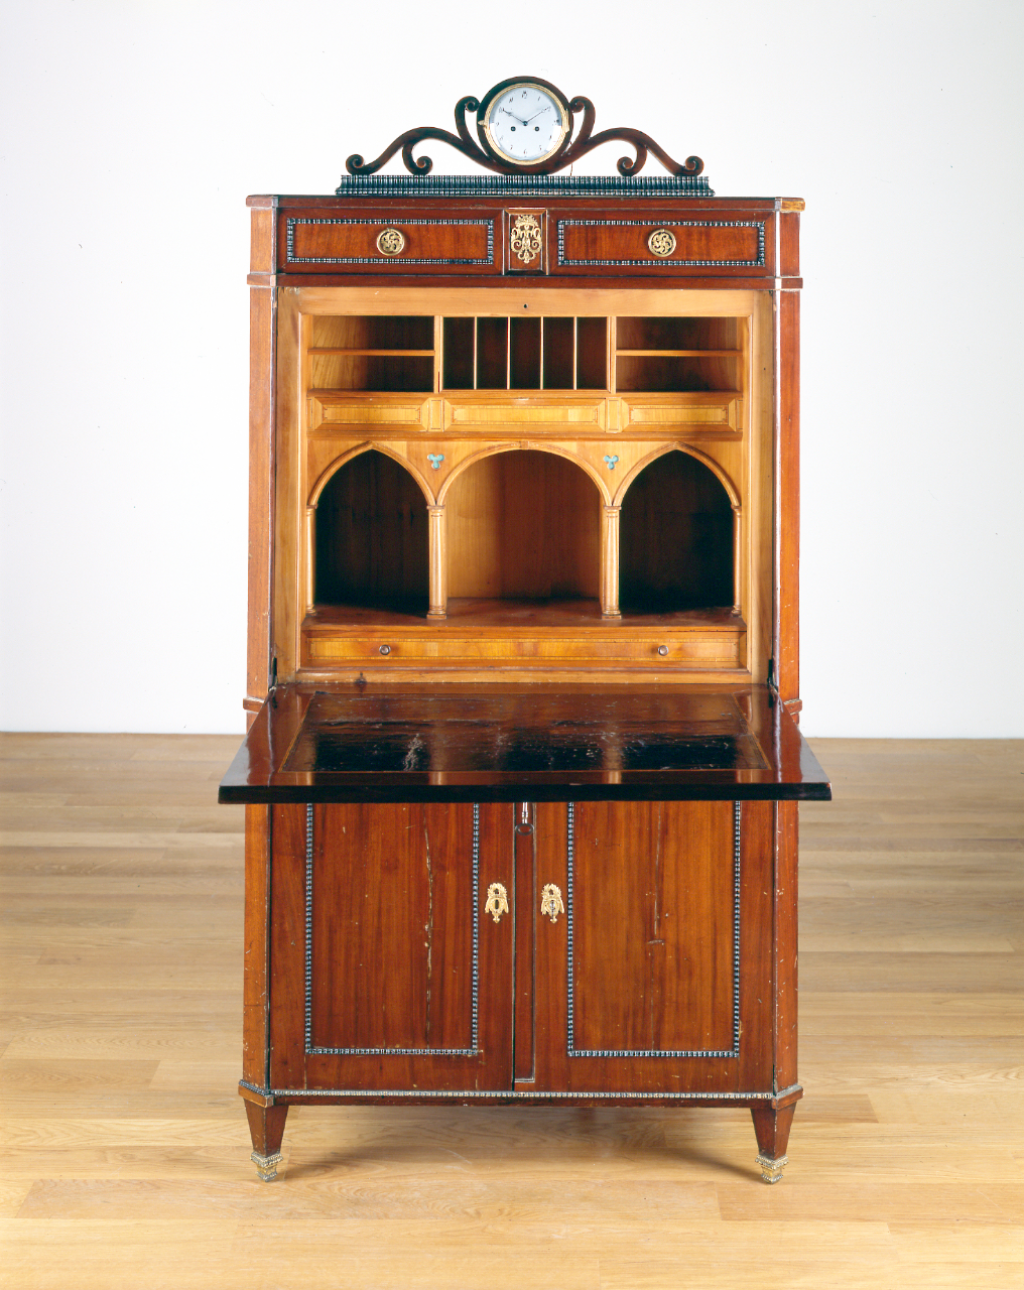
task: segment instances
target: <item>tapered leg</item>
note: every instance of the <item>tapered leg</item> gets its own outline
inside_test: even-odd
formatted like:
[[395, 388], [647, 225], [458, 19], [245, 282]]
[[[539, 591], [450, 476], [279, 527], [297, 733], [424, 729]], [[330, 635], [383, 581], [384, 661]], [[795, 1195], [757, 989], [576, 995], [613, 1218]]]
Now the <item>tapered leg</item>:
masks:
[[795, 1109], [795, 1102], [779, 1110], [769, 1107], [752, 1107], [751, 1112], [759, 1150], [756, 1162], [761, 1168], [764, 1183], [773, 1184], [781, 1180], [783, 1170], [788, 1161], [786, 1154], [790, 1130]]
[[262, 1181], [270, 1182], [277, 1176], [277, 1166], [283, 1158], [280, 1151], [288, 1108], [287, 1104], [278, 1104], [265, 1108], [246, 1100], [245, 1105], [253, 1146], [251, 1158], [256, 1166], [258, 1175]]

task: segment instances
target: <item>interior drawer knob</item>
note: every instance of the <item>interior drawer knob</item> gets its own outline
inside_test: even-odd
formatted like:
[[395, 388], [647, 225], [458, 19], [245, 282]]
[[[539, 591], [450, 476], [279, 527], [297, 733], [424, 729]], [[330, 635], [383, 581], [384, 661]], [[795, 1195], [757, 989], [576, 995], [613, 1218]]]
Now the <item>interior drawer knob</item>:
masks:
[[669, 648], [664, 644], [657, 647], [657, 653], [661, 656], [667, 656], [669, 652]]
[[384, 644], [379, 647], [379, 651], [381, 655], [389, 655], [391, 652], [391, 646]]

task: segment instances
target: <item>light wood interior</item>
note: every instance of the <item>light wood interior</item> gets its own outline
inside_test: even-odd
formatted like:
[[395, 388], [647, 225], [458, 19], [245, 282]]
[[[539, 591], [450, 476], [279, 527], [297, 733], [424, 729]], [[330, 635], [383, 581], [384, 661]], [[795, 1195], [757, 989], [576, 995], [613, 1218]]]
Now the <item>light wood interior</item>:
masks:
[[[754, 293], [683, 291], [302, 288], [286, 293], [280, 304], [276, 653], [282, 678], [343, 672], [352, 649], [331, 647], [332, 664], [313, 665], [326, 646], [311, 647], [305, 615], [316, 605], [320, 628], [335, 610], [353, 624], [352, 613], [420, 614], [424, 633], [437, 632], [449, 615], [473, 628], [472, 604], [481, 605], [480, 629], [502, 601], [511, 614], [510, 649], [528, 658], [565, 604], [591, 601], [608, 627], [663, 615], [674, 665], [662, 679], [711, 679], [724, 669], [764, 678], [768, 651], [771, 596], [771, 497], [762, 484], [771, 455], [769, 305]], [[589, 659], [598, 674], [616, 675], [613, 636]], [[700, 631], [714, 631], [715, 643], [696, 644]], [[723, 607], [734, 611], [724, 626], [716, 615]], [[721, 632], [734, 632], [733, 644], [722, 647]]]
[[758, 1183], [748, 1111], [728, 1108], [394, 1105], [291, 1108], [281, 1176], [269, 1189], [254, 1180], [237, 1090], [242, 1010], [243, 808], [214, 805], [212, 789], [238, 744], [235, 735], [2, 735], [4, 806], [2, 985], [6, 1028], [0, 1066], [5, 1115], [4, 1182], [0, 1195], [5, 1277], [18, 1290], [142, 1288], [149, 1290], [400, 1286], [676, 1290], [680, 1287], [764, 1289], [767, 1267], [784, 1265], [782, 1283], [831, 1290], [894, 1286], [1016, 1290], [1024, 1277], [1024, 1123], [1020, 1114], [1022, 823], [1019, 801], [1024, 742], [816, 740], [815, 751], [833, 771], [837, 802], [801, 805], [800, 1058], [806, 1093], [784, 1183], [771, 1189]]
[[690, 393], [699, 392], [742, 392], [742, 362], [744, 350], [744, 323], [740, 318], [674, 317], [619, 317], [616, 324], [615, 389], [624, 392]]
[[434, 321], [432, 316], [338, 315], [314, 318], [308, 348], [310, 384], [312, 389], [334, 390], [406, 392], [430, 392], [434, 387]]
[[452, 598], [471, 597], [510, 600], [597, 600], [599, 592], [599, 566], [600, 496], [596, 487], [575, 462], [550, 453], [529, 450], [496, 453], [471, 464], [453, 483], [447, 502], [449, 594]]

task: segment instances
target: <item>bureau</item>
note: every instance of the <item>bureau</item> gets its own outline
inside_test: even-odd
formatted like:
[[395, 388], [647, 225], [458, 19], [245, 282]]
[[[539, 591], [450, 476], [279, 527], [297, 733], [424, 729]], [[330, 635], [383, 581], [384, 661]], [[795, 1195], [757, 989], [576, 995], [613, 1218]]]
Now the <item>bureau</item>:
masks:
[[[680, 167], [639, 131], [618, 132], [641, 154], [654, 149], [672, 174], [575, 180], [554, 170], [592, 142], [593, 105], [522, 77], [456, 109], [477, 112], [479, 147], [462, 128], [450, 138], [498, 172], [476, 178], [376, 173], [399, 147], [415, 173], [414, 144], [446, 132], [410, 132], [373, 164], [354, 156], [334, 197], [252, 197], [248, 735], [219, 792], [247, 809], [243, 1094], [260, 1177], [276, 1176], [288, 1106], [354, 1101], [729, 1105], [751, 1110], [764, 1181], [780, 1179], [799, 1087], [796, 1064], [797, 802], [831, 793], [798, 728], [798, 200], [714, 198], [694, 157]], [[516, 123], [560, 112], [566, 129], [539, 162], [516, 162], [500, 113]], [[529, 118], [517, 95], [550, 101]]]

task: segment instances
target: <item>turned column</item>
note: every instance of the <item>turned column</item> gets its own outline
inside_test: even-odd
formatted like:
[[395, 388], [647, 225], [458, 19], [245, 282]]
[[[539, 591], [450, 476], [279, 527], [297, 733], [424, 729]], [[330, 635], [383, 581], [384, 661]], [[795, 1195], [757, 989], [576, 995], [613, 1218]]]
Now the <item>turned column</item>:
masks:
[[306, 509], [305, 544], [306, 586], [305, 590], [306, 612], [311, 612], [315, 603], [316, 587], [316, 505], [308, 505]]
[[444, 505], [428, 506], [429, 544], [429, 602], [428, 619], [445, 619], [447, 615], [448, 581], [448, 566], [446, 509]]
[[602, 507], [601, 534], [601, 566], [600, 595], [602, 618], [621, 618], [619, 603], [619, 543], [621, 506], [606, 506]]
[[741, 506], [737, 503], [732, 505], [733, 519], [733, 595], [734, 601], [732, 611], [733, 615], [739, 615], [741, 606], [741, 580], [742, 558], [741, 535]]

